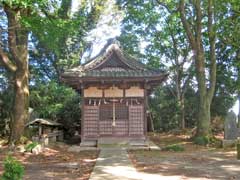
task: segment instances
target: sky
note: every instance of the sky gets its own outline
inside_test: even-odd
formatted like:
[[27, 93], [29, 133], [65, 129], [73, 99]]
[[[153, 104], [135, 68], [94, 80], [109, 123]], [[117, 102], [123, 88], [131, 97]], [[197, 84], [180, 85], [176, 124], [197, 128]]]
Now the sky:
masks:
[[[93, 42], [93, 50], [91, 56], [92, 57], [99, 53], [106, 43], [108, 39], [113, 38], [120, 36], [121, 32], [121, 22], [123, 18], [123, 12], [122, 12], [118, 10], [116, 5], [115, 4], [115, 0], [107, 0], [106, 4], [107, 4], [99, 19], [99, 21], [96, 26], [96, 28], [89, 32], [86, 38], [87, 43], [88, 42]], [[72, 13], [77, 11], [78, 7], [81, 3], [81, 0], [73, 0], [72, 3]], [[83, 56], [83, 57], [82, 64], [88, 55], [87, 51]]]
[[[92, 42], [93, 42], [93, 53], [92, 53], [91, 57], [95, 56], [101, 49], [104, 46], [108, 39], [120, 36], [121, 32], [121, 23], [123, 16], [123, 12], [115, 11], [113, 10], [116, 8], [115, 4], [115, 0], [108, 0], [107, 4], [107, 8], [105, 9], [103, 13], [100, 17], [100, 19], [95, 29], [94, 29], [90, 32], [89, 33], [86, 39], [87, 41]], [[73, 0], [72, 3], [72, 12], [73, 12], [77, 11], [78, 7], [81, 3], [81, 0]], [[230, 110], [233, 110], [237, 115], [239, 112], [239, 104], [237, 100], [235, 104]], [[87, 52], [86, 54], [83, 58], [87, 56]]]
[[237, 100], [236, 102], [232, 109], [236, 115], [237, 114], [239, 113], [239, 104]]

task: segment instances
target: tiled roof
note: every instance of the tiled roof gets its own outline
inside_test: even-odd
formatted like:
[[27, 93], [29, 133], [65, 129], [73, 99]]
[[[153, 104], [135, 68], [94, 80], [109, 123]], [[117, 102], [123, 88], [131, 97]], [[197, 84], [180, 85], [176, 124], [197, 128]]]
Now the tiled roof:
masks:
[[70, 78], [73, 77], [77, 78], [92, 77], [106, 77], [111, 78], [126, 77], [154, 77], [159, 76], [166, 75], [165, 73], [159, 70], [155, 70], [147, 68], [146, 65], [138, 61], [132, 57], [124, 53], [116, 44], [112, 44], [101, 54], [95, 58], [75, 68], [65, 71], [63, 75], [62, 74], [62, 78], [66, 78], [66, 77]]

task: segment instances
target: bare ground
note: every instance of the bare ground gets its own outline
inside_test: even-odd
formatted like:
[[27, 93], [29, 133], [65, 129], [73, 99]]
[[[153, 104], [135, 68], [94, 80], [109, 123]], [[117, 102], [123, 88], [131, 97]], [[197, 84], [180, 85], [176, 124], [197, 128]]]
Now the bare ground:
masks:
[[176, 179], [204, 179], [225, 180], [240, 179], [240, 160], [236, 160], [236, 150], [233, 148], [229, 149], [225, 149], [210, 147], [206, 147], [195, 145], [189, 140], [188, 136], [183, 135], [163, 134], [158, 134], [154, 136], [150, 136], [151, 141], [152, 140], [161, 147], [172, 144], [180, 144], [186, 149], [182, 152], [156, 151], [147, 151], [141, 150], [133, 151], [129, 151], [129, 155], [134, 165], [138, 170], [138, 171], [153, 174], [159, 174], [167, 178], [164, 179], [172, 179], [172, 177], [176, 177]]
[[[34, 155], [30, 153], [14, 153], [13, 156], [17, 158], [21, 162], [24, 164], [25, 170], [24, 180], [60, 180], [58, 179], [65, 180], [88, 180], [92, 171], [99, 153], [98, 151], [84, 151], [77, 153], [67, 152], [68, 145], [55, 146], [50, 148], [46, 148], [43, 153], [38, 155]], [[7, 156], [8, 152], [6, 147], [0, 147], [0, 174], [4, 173], [3, 172], [3, 159]]]

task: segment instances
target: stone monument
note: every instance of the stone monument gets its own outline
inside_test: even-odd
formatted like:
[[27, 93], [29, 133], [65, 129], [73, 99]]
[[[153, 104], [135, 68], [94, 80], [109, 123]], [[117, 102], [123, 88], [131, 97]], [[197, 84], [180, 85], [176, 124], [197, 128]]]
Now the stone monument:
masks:
[[232, 147], [236, 145], [238, 136], [239, 136], [239, 130], [237, 124], [237, 119], [236, 115], [233, 111], [229, 111], [227, 115], [224, 123], [224, 140], [222, 141], [222, 145], [224, 148], [227, 147]]
[[234, 140], [237, 139], [238, 135], [238, 131], [237, 122], [236, 114], [232, 111], [230, 111], [230, 113], [229, 111], [225, 120], [224, 127], [224, 139], [230, 140]]

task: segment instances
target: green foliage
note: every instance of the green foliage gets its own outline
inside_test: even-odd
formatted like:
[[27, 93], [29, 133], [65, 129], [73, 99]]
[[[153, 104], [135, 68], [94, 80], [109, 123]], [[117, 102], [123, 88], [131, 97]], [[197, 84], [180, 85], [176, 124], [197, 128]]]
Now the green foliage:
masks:
[[12, 119], [12, 108], [14, 100], [14, 94], [13, 85], [9, 82], [8, 77], [9, 79], [9, 73], [1, 69], [1, 66], [0, 69], [0, 135], [9, 135], [10, 131], [9, 127], [11, 119]]
[[62, 123], [65, 129], [67, 129], [67, 133], [71, 136], [73, 136], [75, 132], [76, 125], [80, 125], [81, 114], [80, 111], [80, 98], [79, 96], [75, 96], [73, 97], [68, 99], [63, 105], [62, 109], [58, 112], [57, 116], [58, 118], [58, 122]]
[[26, 144], [28, 142], [28, 138], [24, 136], [21, 136], [20, 140], [19, 141], [20, 144]]
[[195, 137], [193, 140], [193, 141], [195, 144], [204, 146], [210, 143], [210, 138], [207, 136], [197, 136], [199, 137]]
[[32, 32], [32, 40], [34, 44], [35, 48], [30, 51], [30, 57], [31, 71], [35, 74], [34, 79], [43, 80], [47, 77], [47, 78], [52, 80], [53, 78], [58, 81], [63, 70], [69, 68], [79, 65], [79, 61], [87, 45], [84, 38], [86, 37], [87, 32], [94, 28], [96, 24], [100, 14], [103, 8], [104, 1], [95, 0], [90, 2], [91, 1], [82, 1], [76, 12], [70, 15], [71, 4], [71, 0], [63, 0], [61, 1], [50, 9], [46, 9], [43, 16], [38, 16], [25, 18], [25, 22], [27, 22]]
[[51, 82], [44, 84], [40, 83], [35, 85], [31, 90], [30, 97], [30, 105], [34, 110], [37, 114], [38, 113], [40, 118], [44, 118], [53, 120], [62, 123], [64, 127], [65, 128], [69, 130], [77, 124], [81, 123], [80, 122], [80, 104], [79, 106], [80, 99], [79, 95], [72, 89], [68, 87], [61, 85], [60, 85], [55, 82]]
[[185, 150], [183, 146], [178, 144], [172, 144], [174, 145], [169, 145], [163, 148], [162, 150], [164, 151], [168, 151], [181, 152]]
[[27, 9], [36, 10], [37, 6], [38, 8], [41, 7], [45, 7], [48, 3], [50, 1], [46, 0], [1, 0], [0, 3], [1, 6], [1, 3], [7, 4], [9, 7], [14, 8], [18, 8]]
[[[196, 120], [198, 103], [196, 98], [198, 94], [196, 85], [194, 81], [195, 74], [193, 68], [185, 69], [184, 62], [190, 63], [192, 61], [191, 54], [185, 31], [182, 25], [179, 14], [177, 11], [179, 1], [140, 1], [118, 0], [119, 6], [124, 10], [126, 14], [123, 21], [121, 38], [119, 38], [125, 50], [138, 58], [142, 61], [147, 63], [151, 67], [164, 69], [171, 74], [168, 79], [169, 83], [161, 92], [157, 92], [154, 97], [150, 99], [150, 109], [154, 117], [154, 124], [157, 129], [167, 130], [178, 127], [178, 120], [180, 116], [180, 109], [176, 91], [178, 84], [182, 85], [190, 75], [189, 84], [190, 87], [184, 95], [186, 127], [191, 127], [197, 125]], [[240, 68], [239, 64], [240, 55], [238, 38], [240, 24], [239, 13], [239, 1], [234, 0], [232, 1], [220, 0], [219, 3], [214, 3], [214, 15], [216, 16], [213, 29], [217, 31], [218, 40], [216, 45], [217, 67], [217, 80], [215, 94], [211, 107], [211, 117], [219, 116], [224, 117], [235, 101], [234, 92], [239, 92]], [[190, 24], [194, 24], [194, 6], [191, 1], [186, 1], [186, 18]], [[206, 33], [207, 27], [203, 34], [203, 45], [206, 52], [206, 67], [210, 68], [208, 33]], [[201, 3], [203, 12], [207, 14], [207, 3]], [[207, 22], [207, 18], [202, 18], [202, 26], [206, 28]], [[143, 44], [147, 45], [144, 47], [140, 46]], [[206, 77], [208, 82], [210, 77]], [[167, 92], [169, 90], [172, 92]]]
[[55, 82], [48, 82], [50, 83], [42, 84], [40, 83], [36, 85], [31, 89], [30, 100], [30, 106], [39, 114], [40, 118], [48, 118], [53, 120], [57, 120], [57, 114], [63, 109], [65, 104], [70, 100], [74, 98], [77, 98], [78, 96], [76, 92], [70, 88], [60, 85]]
[[26, 144], [25, 150], [29, 152], [31, 152], [33, 148], [35, 148], [38, 144], [38, 142], [33, 142], [31, 143], [27, 145]]
[[20, 162], [19, 162], [14, 158], [10, 156], [7, 156], [4, 161], [4, 172], [1, 178], [1, 180], [22, 180], [23, 178], [24, 172], [24, 168], [21, 164]]
[[[156, 88], [153, 94], [154, 95], [150, 97], [149, 102], [150, 110], [153, 116], [153, 118], [155, 130], [160, 131], [168, 131], [172, 129], [175, 129], [179, 127], [178, 117], [178, 113], [180, 113], [179, 108], [175, 99], [172, 94], [172, 91], [174, 91], [174, 88], [170, 86], [161, 86], [163, 87]], [[196, 100], [196, 95], [193, 89], [189, 88], [188, 88], [186, 92], [187, 97], [185, 101], [185, 116], [186, 126], [189, 127], [194, 127], [196, 124], [196, 114], [197, 112], [195, 108], [192, 108], [195, 106], [197, 99]]]

